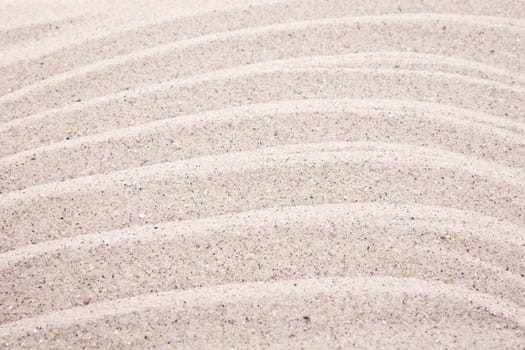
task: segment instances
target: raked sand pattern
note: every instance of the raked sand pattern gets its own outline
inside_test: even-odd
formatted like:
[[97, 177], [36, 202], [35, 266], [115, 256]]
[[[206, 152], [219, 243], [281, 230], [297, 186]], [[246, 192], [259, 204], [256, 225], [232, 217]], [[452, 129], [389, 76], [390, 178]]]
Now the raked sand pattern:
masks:
[[238, 0], [146, 1], [80, 1], [0, 0], [0, 348], [342, 348], [458, 348], [523, 349], [525, 342], [525, 3], [521, 0], [410, 1], [348, 0], [291, 1]]

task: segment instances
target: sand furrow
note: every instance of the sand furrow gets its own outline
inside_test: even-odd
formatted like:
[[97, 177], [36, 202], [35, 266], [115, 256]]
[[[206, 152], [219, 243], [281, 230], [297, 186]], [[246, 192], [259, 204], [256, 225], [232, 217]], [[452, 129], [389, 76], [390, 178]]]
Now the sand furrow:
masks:
[[[32, 15], [45, 13], [42, 19], [37, 21], [31, 21], [29, 25], [38, 26], [44, 26], [51, 22], [62, 21], [72, 17], [83, 17], [84, 21], [63, 30], [59, 34], [41, 38], [37, 41], [23, 42], [0, 51], [0, 61], [2, 65], [10, 65], [18, 63], [22, 60], [26, 60], [55, 52], [62, 48], [91, 40], [95, 40], [106, 37], [112, 33], [118, 33], [157, 24], [164, 21], [182, 18], [202, 13], [213, 12], [218, 9], [225, 10], [235, 8], [245, 8], [249, 5], [262, 4], [276, 2], [272, 0], [224, 0], [216, 1], [198, 0], [191, 3], [174, 3], [170, 1], [155, 1], [131, 0], [125, 3], [101, 1], [88, 1], [80, 3], [62, 2], [61, 7], [48, 1], [46, 5]], [[24, 6], [20, 9], [16, 10], [12, 8], [0, 12], [0, 30], [15, 31], [27, 26], [28, 9]], [[26, 18], [25, 25], [9, 24], [16, 12]], [[2, 18], [5, 11], [7, 11], [7, 23]], [[137, 11], [136, 7], [142, 7], [144, 11]], [[65, 10], [63, 15], [57, 14]]]
[[1, 52], [2, 52], [17, 43], [30, 41], [32, 45], [46, 38], [52, 36], [56, 36], [90, 19], [80, 16], [76, 16], [57, 20], [53, 20], [42, 23], [33, 24], [4, 30], [0, 29], [0, 42]]
[[[51, 75], [60, 73], [81, 65], [120, 54], [190, 37], [228, 30], [240, 29], [244, 27], [338, 16], [425, 12], [446, 13], [451, 11], [458, 14], [525, 17], [523, 10], [514, 0], [507, 1], [498, 8], [486, 7], [481, 1], [467, 1], [453, 5], [417, 3], [405, 0], [394, 3], [378, 1], [363, 2], [355, 0], [328, 0], [312, 2], [298, 1], [268, 4], [231, 10], [215, 11], [211, 13], [202, 13], [195, 16], [178, 18], [164, 23], [160, 17], [155, 18], [158, 24], [140, 27], [122, 32], [103, 31], [100, 38], [80, 43], [77, 36], [72, 43], [63, 39], [62, 45], [75, 45], [53, 53], [48, 41], [31, 42], [32, 50], [26, 50], [27, 58], [24, 64], [13, 64], [0, 68], [0, 75], [5, 76], [4, 84], [0, 83], [0, 93], [11, 91]], [[64, 56], [69, 62], [66, 68], [63, 64]], [[48, 54], [38, 57], [34, 56], [43, 55], [47, 50]], [[180, 10], [176, 17], [181, 17]], [[18, 60], [20, 55], [13, 58]], [[44, 64], [45, 70], [41, 70]]]
[[99, 0], [0, 0], [0, 315], [0, 349], [149, 348], [220, 349], [224, 348], [483, 349], [520, 349], [525, 342], [525, 6], [517, 0], [412, 1], [408, 0], [130, 0], [122, 3]]
[[[120, 336], [118, 331], [112, 334], [112, 340], [124, 345], [126, 340], [136, 344], [159, 343], [170, 340], [182, 344], [206, 344], [210, 341], [225, 345], [248, 340], [244, 337], [238, 338], [230, 334], [245, 329], [252, 335], [259, 333], [252, 342], [264, 342], [268, 345], [288, 340], [297, 343], [296, 339], [289, 340], [290, 333], [300, 339], [312, 337], [316, 332], [313, 325], [318, 324], [321, 332], [349, 333], [364, 320], [369, 327], [382, 321], [395, 325], [406, 332], [410, 329], [404, 326], [407, 321], [435, 325], [430, 340], [435, 341], [432, 337], [443, 332], [451, 333], [458, 321], [462, 319], [468, 322], [472, 333], [466, 339], [478, 336], [489, 344], [503, 344], [515, 344], [522, 337], [525, 324], [525, 310], [517, 305], [500, 300], [492, 296], [451, 285], [410, 278], [374, 277], [336, 277], [328, 278], [234, 284], [154, 294], [107, 302], [71, 309], [3, 325], [0, 329], [0, 335], [4, 342], [22, 342], [29, 346], [38, 342], [40, 332], [49, 335], [48, 344], [61, 345], [65, 341], [74, 345], [79, 337], [92, 346], [105, 343], [108, 339], [96, 324], [102, 324], [119, 329], [129, 329], [131, 325], [148, 324], [166, 330], [163, 337], [150, 339], [142, 334], [138, 337], [126, 335]], [[195, 335], [197, 321], [213, 333]], [[434, 310], [431, 315], [418, 309], [417, 305], [424, 305]], [[272, 323], [291, 322], [288, 327], [268, 327]], [[179, 318], [181, 330], [175, 332], [171, 329]], [[188, 323], [190, 314], [194, 321]], [[92, 338], [87, 338], [86, 331], [90, 334]], [[60, 337], [52, 336], [59, 332]], [[214, 333], [215, 341], [210, 337]]]
[[[205, 237], [226, 224], [243, 226], [246, 219], [254, 228], [266, 225], [270, 222], [283, 224], [291, 220], [300, 218], [304, 223], [321, 222], [326, 226], [334, 219], [334, 215], [350, 217], [352, 221], [356, 221], [373, 218], [380, 222], [385, 220], [378, 217], [383, 214], [386, 218], [400, 220], [407, 217], [415, 224], [421, 224], [433, 227], [439, 224], [444, 231], [457, 231], [463, 226], [463, 234], [477, 241], [488, 242], [495, 244], [504, 243], [517, 246], [525, 245], [525, 236], [521, 227], [510, 223], [474, 212], [437, 206], [429, 206], [413, 204], [408, 205], [383, 203], [368, 203], [355, 203], [321, 204], [313, 206], [300, 206], [263, 209], [182, 221], [177, 223], [167, 222], [137, 226], [127, 229], [82, 235], [44, 242], [19, 248], [0, 255], [0, 270], [19, 264], [25, 260], [42, 257], [47, 254], [54, 254], [63, 250], [86, 250], [100, 245], [115, 246], [128, 242], [142, 242], [171, 240], [181, 236], [193, 236], [197, 230], [202, 231], [201, 236]], [[503, 256], [497, 258], [507, 258]]]
[[0, 193], [54, 181], [177, 160], [216, 154], [242, 151], [287, 144], [339, 141], [384, 141], [434, 147], [482, 158], [509, 166], [525, 168], [525, 136], [498, 127], [499, 118], [479, 118], [477, 114], [470, 111], [439, 105], [409, 101], [385, 100], [322, 99], [318, 100], [299, 100], [250, 105], [178, 117], [88, 136], [30, 150], [0, 159]]
[[[1, 279], [17, 282], [0, 288], [3, 322], [29, 317], [79, 305], [87, 297], [96, 302], [173, 289], [185, 289], [225, 283], [245, 281], [248, 275], [253, 280], [295, 279], [307, 276], [362, 275], [387, 275], [448, 282], [522, 304], [525, 296], [525, 269], [523, 249], [525, 243], [522, 229], [477, 214], [443, 208], [365, 203], [347, 203], [343, 204], [271, 209], [176, 223], [164, 223], [72, 238], [30, 246], [0, 255]], [[38, 293], [45, 288], [49, 293]], [[55, 266], [58, 259], [62, 265]]]
[[[525, 78], [515, 74], [514, 72], [474, 61], [466, 60], [454, 57], [439, 55], [410, 52], [394, 51], [376, 51], [371, 52], [330, 55], [321, 55], [298, 57], [287, 59], [272, 60], [257, 64], [246, 65], [247, 68], [252, 67], [257, 67], [269, 65], [277, 65], [287, 67], [297, 67], [297, 65], [313, 67], [345, 67], [349, 66], [353, 67], [374, 68], [396, 68], [418, 70], [436, 70], [442, 72], [455, 73], [487, 80], [492, 80], [511, 85], [517, 84], [521, 85], [525, 84]], [[146, 86], [136, 87], [132, 90], [140, 89], [146, 91], [151, 91], [151, 89], [156, 89], [156, 84]], [[166, 82], [157, 86], [162, 86], [171, 82]], [[99, 98], [91, 99], [92, 102], [101, 99]], [[235, 67], [229, 70], [236, 70], [240, 67]], [[208, 77], [209, 73], [204, 75]]]
[[[408, 202], [468, 209], [520, 224], [524, 224], [523, 171], [441, 150], [411, 146], [374, 143], [328, 143], [268, 148], [263, 150], [200, 158], [131, 169], [104, 175], [99, 175], [32, 187], [26, 190], [0, 195], [0, 206], [3, 219], [0, 228], [7, 234], [0, 250], [5, 251], [51, 239], [120, 228], [143, 223], [185, 219], [258, 208], [333, 202], [374, 201], [398, 203]], [[287, 178], [293, 183], [292, 187], [283, 188], [281, 178]], [[43, 232], [34, 229], [41, 224], [54, 229]]]
[[[47, 144], [76, 137], [191, 113], [247, 104], [269, 102], [279, 100], [321, 98], [345, 98], [360, 99], [367, 98], [412, 100], [444, 104], [481, 111], [481, 115], [490, 114], [514, 121], [525, 121], [521, 107], [525, 99], [525, 90], [494, 82], [456, 74], [427, 71], [369, 68], [345, 68], [287, 67], [294, 62], [286, 61], [283, 65], [265, 64], [239, 67], [131, 91], [77, 104], [20, 120], [0, 125], [0, 148], [6, 155]], [[512, 131], [523, 131], [523, 122], [507, 124]], [[399, 85], [405, 85], [404, 89], [394, 89]]]
[[[188, 75], [188, 70], [201, 73], [222, 67], [286, 57], [303, 56], [306, 49], [309, 54], [345, 53], [360, 51], [385, 51], [398, 50], [435, 53], [433, 37], [442, 49], [448, 48], [448, 52], [436, 52], [496, 65], [521, 73], [522, 65], [514, 49], [521, 41], [525, 41], [525, 29], [517, 25], [510, 26], [506, 25], [496, 26], [493, 22], [510, 21], [506, 19], [485, 18], [480, 19], [463, 16], [436, 14], [411, 14], [337, 18], [274, 25], [213, 34], [160, 46], [95, 63], [34, 84], [0, 97], [0, 113], [4, 121], [22, 117], [77, 100], [83, 100], [121, 90], [133, 86], [162, 81], [170, 78]], [[402, 38], [404, 32], [413, 31], [416, 25], [421, 36], [407, 47]], [[399, 38], [386, 38], [382, 35], [384, 31], [398, 32]], [[454, 43], [456, 36], [465, 38], [460, 51]], [[260, 46], [261, 41], [274, 41], [275, 47]], [[480, 31], [486, 36], [498, 36], [493, 39], [479, 40]], [[32, 101], [31, 104], [20, 104], [20, 101]], [[157, 67], [164, 67], [161, 75]], [[487, 42], [491, 43], [490, 47], [485, 47]]]

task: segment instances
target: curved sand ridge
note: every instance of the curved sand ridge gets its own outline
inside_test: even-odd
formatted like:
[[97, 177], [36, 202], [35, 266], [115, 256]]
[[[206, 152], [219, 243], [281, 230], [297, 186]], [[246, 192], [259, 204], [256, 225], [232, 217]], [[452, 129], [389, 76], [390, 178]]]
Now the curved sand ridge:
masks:
[[[338, 0], [304, 1], [303, 0], [257, 5], [255, 1], [250, 2], [255, 6], [212, 12], [169, 20], [170, 17], [178, 17], [192, 11], [196, 8], [202, 11], [203, 7], [200, 2], [194, 2], [195, 7], [187, 7], [185, 12], [173, 7], [171, 1], [168, 10], [157, 2], [152, 6], [161, 8], [156, 14], [152, 25], [141, 25], [128, 20], [126, 23], [131, 24], [130, 29], [126, 30], [122, 27], [114, 27], [114, 31], [100, 30], [97, 35], [89, 37], [92, 31], [78, 25], [79, 21], [91, 26], [100, 27], [100, 20], [86, 14], [85, 8], [81, 13], [85, 16], [75, 17], [73, 13], [68, 16], [58, 16], [40, 24], [34, 24], [42, 32], [46, 24], [60, 41], [55, 45], [50, 45], [50, 41], [57, 41], [51, 34], [49, 41], [38, 38], [26, 38], [29, 25], [18, 27], [14, 26], [2, 34], [7, 37], [6, 41], [15, 43], [19, 39], [19, 45], [7, 49], [0, 72], [5, 78], [0, 91], [9, 91], [49, 76], [98, 60], [165, 43], [215, 32], [229, 31], [252, 26], [257, 26], [311, 19], [317, 19], [337, 16], [406, 13], [417, 13], [431, 11], [435, 13], [449, 13], [451, 10], [447, 4], [436, 3], [430, 4], [418, 3], [408, 0], [389, 2], [380, 1]], [[519, 1], [507, 0], [500, 2], [498, 8], [475, 0], [454, 4], [453, 12], [457, 14], [509, 17], [522, 17], [525, 12]], [[67, 33], [68, 39], [60, 32], [70, 30], [60, 22], [76, 22], [72, 33]], [[23, 65], [17, 65], [16, 60], [20, 59], [20, 51], [28, 54]], [[89, 34], [85, 42], [79, 40], [78, 33]], [[61, 64], [62, 57], [68, 57], [67, 65]], [[119, 19], [127, 20], [120, 10]], [[159, 14], [166, 17], [165, 22], [160, 19]], [[16, 63], [8, 64], [6, 59]], [[9, 56], [13, 51], [18, 54]], [[140, 16], [144, 20], [144, 11]], [[49, 54], [41, 56], [45, 51]], [[28, 11], [25, 6], [22, 11]], [[42, 72], [42, 66], [47, 68]]]
[[[149, 87], [132, 92], [123, 92], [89, 101], [84, 104], [70, 106], [0, 124], [0, 134], [5, 135], [4, 140], [15, 139], [17, 143], [6, 143], [4, 149], [8, 154], [56, 141], [65, 140], [80, 136], [169, 117], [257, 102], [261, 103], [284, 99], [300, 99], [345, 97], [356, 99], [380, 98], [385, 99], [412, 99], [417, 101], [447, 104], [478, 110], [487, 119], [486, 113], [495, 117], [502, 116], [499, 123], [512, 130], [521, 131], [525, 129], [519, 102], [525, 99], [525, 90], [481, 79], [471, 78], [457, 74], [420, 70], [353, 68], [282, 67], [264, 64], [257, 65], [216, 72]], [[392, 88], [402, 82], [407, 89], [397, 91]], [[473, 98], [469, 100], [459, 99], [460, 94]], [[38, 130], [38, 136], [34, 137], [35, 130]], [[361, 85], [356, 85], [354, 81], [360, 81]]]
[[4, 24], [0, 31], [0, 141], [0, 335], [0, 347], [31, 348], [183, 347], [188, 348], [275, 347], [340, 348], [519, 348], [525, 341], [525, 11], [519, 2], [466, 1], [456, 4], [428, 1], [289, 1], [195, 2], [178, 10], [170, 2], [134, 0], [113, 17], [117, 5], [86, 1], [75, 8], [54, 0], [46, 10], [32, 0], [19, 3], [0, 2]]
[[[525, 26], [506, 19], [490, 17], [473, 17], [462, 15], [434, 14], [422, 14], [342, 17], [265, 26], [211, 34], [159, 46], [101, 61], [46, 79], [15, 91], [0, 98], [0, 112], [7, 115], [3, 118], [8, 120], [73, 101], [80, 101], [127, 88], [134, 85], [155, 82], [166, 78], [171, 71], [175, 78], [183, 75], [185, 70], [195, 73], [219, 68], [232, 64], [249, 63], [289, 56], [303, 56], [306, 52], [310, 55], [319, 53], [370, 51], [406, 51], [427, 52], [432, 49], [431, 43], [437, 42], [442, 48], [447, 48], [446, 55], [477, 59], [483, 62], [492, 63], [496, 62], [503, 67], [517, 69], [521, 73], [519, 56], [514, 51], [525, 39]], [[413, 32], [416, 36], [408, 47], [403, 38]], [[456, 37], [465, 38], [460, 48], [454, 45]], [[478, 39], [480, 32], [485, 33], [493, 38]], [[272, 47], [260, 46], [264, 41], [272, 42]], [[20, 99], [33, 103], [20, 105]], [[164, 67], [161, 74], [157, 67]], [[356, 41], [356, 36], [364, 39]], [[490, 47], [486, 46], [487, 41], [491, 43]]]

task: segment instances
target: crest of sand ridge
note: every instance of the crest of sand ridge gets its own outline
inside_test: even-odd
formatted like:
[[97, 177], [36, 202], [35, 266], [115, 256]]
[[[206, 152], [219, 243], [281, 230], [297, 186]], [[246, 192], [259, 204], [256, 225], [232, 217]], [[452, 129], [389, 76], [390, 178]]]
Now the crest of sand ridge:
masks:
[[152, 347], [213, 348], [252, 347], [291, 348], [519, 348], [525, 341], [525, 9], [521, 1], [338, 1], [207, 1], [179, 2], [134, 0], [123, 5], [98, 1], [71, 6], [52, 1], [47, 5], [27, 0], [0, 4], [0, 190], [0, 348]]

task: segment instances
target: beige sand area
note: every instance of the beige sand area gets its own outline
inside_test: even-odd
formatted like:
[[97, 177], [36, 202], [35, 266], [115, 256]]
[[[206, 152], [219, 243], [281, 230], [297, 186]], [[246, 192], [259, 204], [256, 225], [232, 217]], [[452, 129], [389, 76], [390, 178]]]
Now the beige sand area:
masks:
[[273, 1], [253, 0], [138, 0], [115, 2], [97, 0], [0, 0], [0, 348], [372, 348], [523, 349], [525, 342], [525, 1], [519, 0], [412, 1], [352, 0]]

